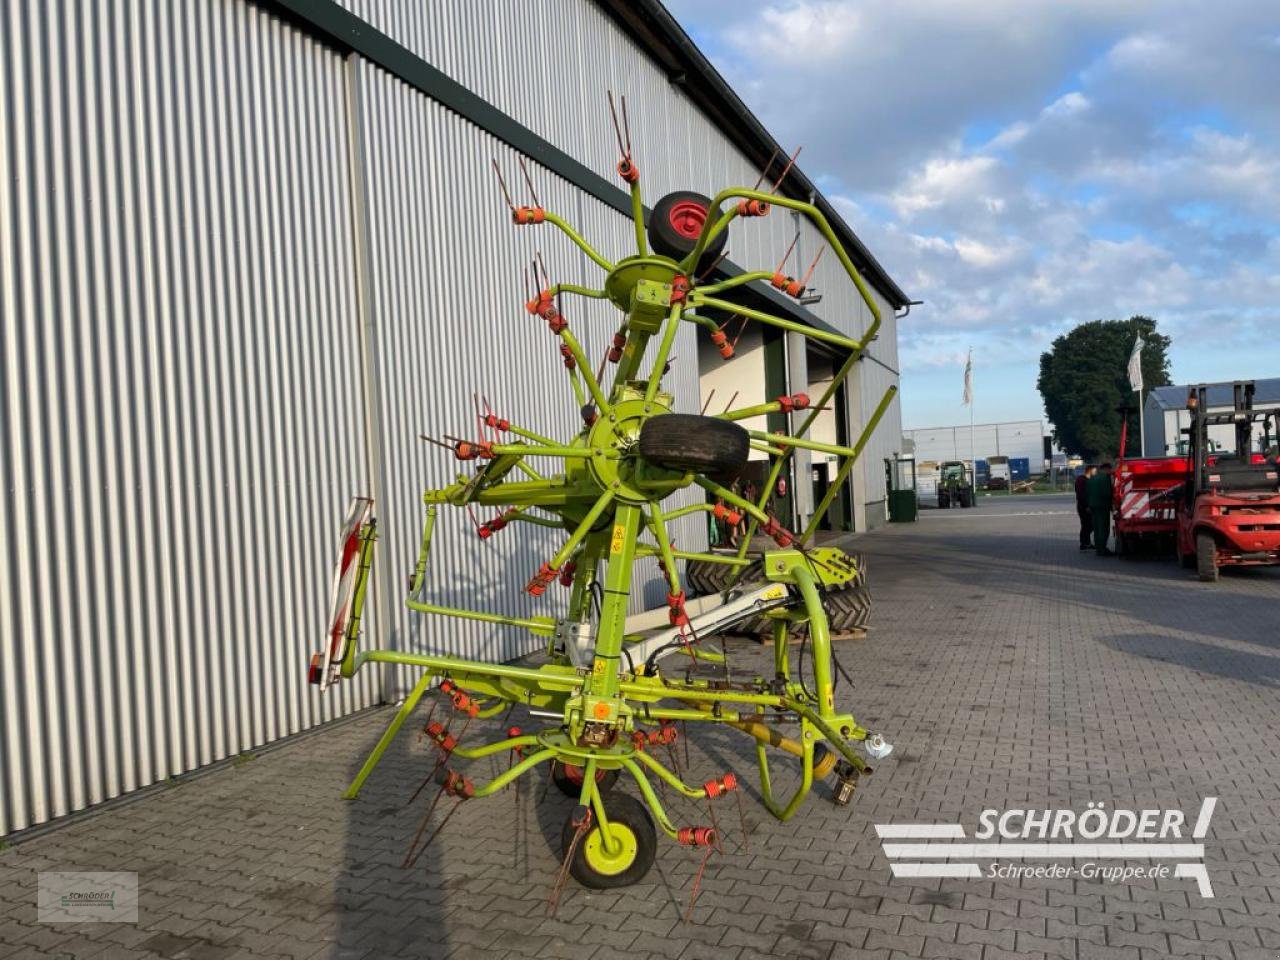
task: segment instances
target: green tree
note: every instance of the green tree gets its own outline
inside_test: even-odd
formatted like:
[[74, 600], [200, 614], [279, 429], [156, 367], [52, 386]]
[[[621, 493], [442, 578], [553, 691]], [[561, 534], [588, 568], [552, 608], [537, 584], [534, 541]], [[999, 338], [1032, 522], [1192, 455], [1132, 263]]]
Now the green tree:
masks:
[[1127, 366], [1136, 335], [1140, 332], [1145, 343], [1141, 356], [1144, 390], [1170, 383], [1167, 351], [1171, 340], [1157, 332], [1156, 320], [1138, 315], [1126, 320], [1093, 321], [1081, 324], [1055, 339], [1050, 350], [1041, 355], [1037, 387], [1043, 399], [1047, 417], [1053, 425], [1052, 434], [1057, 445], [1067, 453], [1090, 460], [1111, 459], [1118, 453], [1121, 419], [1117, 409], [1126, 404], [1134, 408], [1129, 417], [1129, 454], [1137, 450], [1138, 421], [1137, 400], [1128, 383]]

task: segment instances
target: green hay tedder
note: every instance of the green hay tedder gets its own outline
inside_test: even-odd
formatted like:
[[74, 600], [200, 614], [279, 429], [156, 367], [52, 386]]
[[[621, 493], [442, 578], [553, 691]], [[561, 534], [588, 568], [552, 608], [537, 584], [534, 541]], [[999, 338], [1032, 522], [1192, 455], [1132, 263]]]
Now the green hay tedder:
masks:
[[[513, 726], [497, 741], [467, 747], [439, 721], [424, 728], [437, 751], [437, 795], [461, 801], [488, 797], [544, 764], [554, 782], [578, 801], [563, 827], [564, 869], [587, 887], [613, 887], [636, 883], [653, 864], [658, 829], [679, 843], [709, 849], [718, 843], [715, 826], [673, 824], [653, 786], [654, 778], [690, 799], [712, 798], [739, 788], [732, 771], [697, 783], [657, 759], [655, 747], [673, 742], [680, 721], [721, 724], [755, 739], [763, 803], [780, 820], [792, 817], [817, 781], [834, 774], [836, 800], [846, 803], [868, 762], [892, 749], [833, 700], [833, 656], [823, 601], [856, 579], [856, 563], [839, 549], [810, 545], [815, 528], [893, 397], [889, 389], [853, 447], [812, 441], [806, 435], [880, 327], [880, 309], [822, 214], [813, 205], [756, 189], [728, 188], [712, 199], [689, 193], [668, 194], [654, 207], [646, 230], [638, 172], [619, 129], [620, 174], [631, 190], [636, 253], [612, 264], [552, 210], [508, 202], [515, 225], [562, 230], [604, 273], [600, 289], [547, 282], [526, 305], [556, 339], [581, 407], [582, 428], [567, 440], [552, 439], [486, 412], [487, 439], [435, 441], [478, 467], [444, 488], [427, 490], [420, 552], [406, 606], [420, 613], [522, 627], [546, 642], [547, 663], [523, 666], [383, 649], [359, 650], [358, 639], [377, 529], [371, 500], [355, 499], [345, 521], [325, 647], [312, 661], [309, 679], [323, 689], [371, 664], [404, 664], [423, 671], [346, 793], [354, 798], [420, 700], [436, 686], [448, 707], [467, 717], [494, 717], [519, 705], [545, 727], [523, 731]], [[699, 324], [728, 360], [734, 349], [716, 316], [735, 315], [821, 341], [843, 352], [845, 358], [816, 404], [802, 393], [713, 416], [674, 413], [662, 382], [680, 324]], [[422, 595], [437, 509], [497, 507], [497, 518], [478, 528], [482, 538], [510, 524], [529, 523], [563, 529], [568, 537], [524, 586], [536, 597], [558, 580], [568, 588], [562, 617], [516, 616], [436, 605]], [[819, 229], [874, 319], [859, 341], [726, 300], [733, 289], [761, 281], [796, 299], [806, 286], [779, 267], [703, 284], [735, 219], [765, 217], [773, 206], [798, 211]], [[838, 475], [807, 529], [794, 534], [766, 511], [770, 492], [797, 446], [840, 458]], [[607, 300], [624, 315], [608, 359], [616, 366], [611, 380], [593, 370], [559, 303], [563, 294]], [[773, 620], [773, 675], [742, 679], [714, 669], [725, 657], [710, 641], [742, 619], [764, 613]], [[670, 521], [698, 512], [750, 525], [736, 556], [676, 550], [668, 533]], [[686, 600], [678, 560], [710, 561], [753, 572], [716, 596]], [[629, 618], [634, 563], [655, 556], [668, 582], [667, 609]], [[756, 502], [732, 489], [753, 447], [771, 458], [769, 481]], [[747, 431], [737, 421], [767, 413], [809, 411], [794, 435]], [[799, 785], [790, 797], [776, 797], [770, 779], [771, 750], [799, 760]], [[475, 783], [450, 764], [496, 755], [515, 757], [510, 767], [486, 783]], [[792, 668], [787, 630], [805, 624], [812, 653], [812, 686]], [[667, 509], [663, 503], [692, 484], [706, 492], [704, 502]], [[778, 544], [760, 559], [747, 554], [757, 529]], [[639, 800], [614, 787], [622, 773], [635, 785]], [[533, 467], [550, 460], [557, 471], [548, 476]]]

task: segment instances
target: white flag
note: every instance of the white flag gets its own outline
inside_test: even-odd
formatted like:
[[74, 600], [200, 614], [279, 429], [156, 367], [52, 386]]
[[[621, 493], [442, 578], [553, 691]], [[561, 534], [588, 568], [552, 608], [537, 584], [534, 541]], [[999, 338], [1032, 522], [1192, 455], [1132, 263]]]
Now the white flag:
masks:
[[1136, 392], [1141, 392], [1143, 388], [1143, 380], [1141, 366], [1141, 353], [1144, 343], [1139, 332], [1129, 359], [1127, 372], [1131, 389]]
[[963, 404], [967, 406], [973, 402], [972, 389], [972, 352], [970, 349], [965, 368], [964, 377]]

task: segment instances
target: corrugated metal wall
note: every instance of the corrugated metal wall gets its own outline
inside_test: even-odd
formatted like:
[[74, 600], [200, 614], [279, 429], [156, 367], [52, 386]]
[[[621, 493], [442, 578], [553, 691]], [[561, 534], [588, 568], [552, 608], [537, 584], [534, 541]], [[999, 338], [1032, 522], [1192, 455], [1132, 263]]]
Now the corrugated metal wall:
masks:
[[[577, 405], [558, 351], [559, 339], [524, 309], [524, 276], [536, 251], [555, 280], [599, 288], [603, 272], [552, 226], [512, 226], [490, 162], [496, 160], [510, 183], [522, 183], [515, 151], [377, 67], [355, 60], [352, 64], [357, 126], [366, 163], [372, 262], [371, 299], [377, 342], [376, 377], [387, 477], [380, 512], [386, 552], [382, 569], [398, 588], [417, 555], [423, 511], [421, 490], [450, 482], [459, 465], [445, 452], [418, 439], [420, 433], [468, 435], [475, 433], [475, 393], [481, 394], [497, 412], [521, 426], [568, 442], [582, 427]], [[523, 591], [524, 583], [563, 541], [564, 533], [517, 523], [486, 542], [479, 540], [465, 511], [441, 508], [426, 590], [439, 603], [496, 610], [511, 615], [554, 614], [563, 609], [565, 594], [557, 587], [537, 602]], [[534, 644], [527, 632], [446, 618], [409, 616], [395, 596], [394, 646], [417, 650], [445, 650], [488, 660], [507, 659], [530, 651]], [[533, 163], [528, 166], [543, 205], [566, 216], [609, 259], [634, 253], [630, 220]], [[611, 304], [566, 297], [562, 308], [590, 358], [603, 358], [621, 315]], [[691, 324], [676, 339], [672, 383], [680, 410], [697, 412], [696, 331]], [[664, 592], [652, 561], [640, 565], [633, 610], [660, 603]], [[696, 517], [677, 522], [673, 534], [682, 545], [705, 545], [705, 529]], [[558, 472], [563, 463], [549, 460], [533, 464], [542, 473]], [[416, 678], [410, 671], [398, 672], [396, 689]]]
[[[487, 164], [494, 155], [515, 180], [514, 154], [472, 125], [364, 63], [345, 59], [243, 0], [129, 3], [21, 0], [0, 6], [0, 397], [0, 648], [7, 670], [0, 692], [0, 834], [24, 828], [266, 743], [377, 701], [380, 680], [372, 670], [321, 699], [304, 682], [304, 664], [320, 636], [337, 523], [350, 494], [378, 490], [383, 528], [370, 641], [501, 658], [529, 650], [529, 638], [447, 621], [414, 625], [399, 612], [400, 586], [416, 552], [423, 487], [447, 481], [451, 464], [415, 439], [419, 433], [470, 432], [473, 390], [537, 430], [570, 436], [575, 408], [551, 335], [521, 309], [523, 262], [538, 248], [557, 277], [589, 279], [583, 259], [548, 226], [535, 236], [510, 227]], [[518, 586], [550, 554], [551, 538], [523, 525], [483, 546], [460, 515], [448, 510], [437, 533], [433, 585], [437, 596], [516, 612], [530, 609]], [[605, 205], [535, 168], [544, 203], [562, 210], [609, 257], [628, 253], [629, 221]], [[618, 317], [608, 305], [565, 306], [592, 356], [603, 352]], [[677, 408], [697, 409], [696, 345], [692, 326], [676, 342]], [[700, 521], [686, 517], [674, 532], [681, 547], [706, 543]], [[654, 605], [663, 592], [651, 560], [641, 572], [641, 593]], [[473, 53], [494, 35], [479, 21], [459, 39]], [[583, 61], [593, 85], [606, 86], [609, 64]], [[368, 275], [359, 275], [356, 237], [368, 230]]]
[[[887, 521], [887, 491], [885, 460], [902, 450], [901, 397], [896, 395], [865, 449], [855, 473], [855, 496], [861, 503], [862, 520], [858, 525], [859, 529], [873, 528]], [[851, 394], [856, 395], [857, 413], [849, 419], [856, 433], [873, 413], [888, 388], [899, 383], [896, 323], [892, 307], [876, 292], [875, 297], [883, 318], [882, 327], [853, 373]], [[859, 304], [864, 312], [866, 305]]]
[[304, 652], [322, 632], [324, 573], [316, 559], [332, 554], [337, 514], [349, 492], [367, 487], [358, 358], [345, 102], [341, 58], [253, 7], [239, 2], [100, 4], [32, 1], [0, 7], [0, 99], [6, 115], [0, 129], [0, 395], [0, 570], [0, 637], [5, 662], [0, 833], [27, 826], [245, 750], [374, 701], [376, 677], [363, 677], [327, 701], [314, 697], [301, 682]]
[[[678, 86], [595, 4], [576, 0], [548, 0], [526, 7], [504, 0], [338, 0], [344, 6], [612, 183], [616, 181], [617, 150], [605, 91], [627, 96], [633, 145], [648, 203], [673, 190], [697, 190], [710, 195], [725, 187], [755, 184], [760, 172], [719, 129], [710, 124]], [[731, 226], [727, 248], [733, 261], [747, 269], [773, 269], [799, 228], [801, 253], [789, 266], [802, 270], [824, 242], [814, 228], [780, 208], [766, 218], [738, 221]], [[813, 312], [840, 330], [857, 335], [870, 319], [836, 259], [827, 255], [817, 267], [813, 283], [828, 294]], [[475, 38], [483, 36], [484, 56], [475, 55]], [[890, 309], [883, 339], [894, 335]]]
[[[651, 203], [670, 190], [696, 190], [712, 195], [723, 187], [754, 184], [760, 172], [721, 131], [709, 123], [685, 95], [596, 5], [578, 0], [546, 0], [535, 8], [515, 6], [506, 0], [338, 0], [344, 6], [608, 180], [616, 182], [616, 145], [606, 100], [606, 89], [627, 96], [635, 157], [641, 169], [645, 198]], [[799, 230], [800, 240], [787, 268], [799, 276], [825, 241], [809, 221], [780, 208], [764, 219], [738, 220], [731, 226], [727, 246], [731, 260], [746, 269], [773, 269]], [[893, 308], [877, 295], [884, 322], [870, 352], [883, 366], [867, 361], [858, 366], [849, 401], [854, 423], [872, 412], [888, 386], [898, 381], [897, 332]], [[896, 398], [854, 473], [855, 497], [870, 506], [859, 526], [883, 522], [885, 496], [884, 459], [901, 447], [901, 404]], [[871, 322], [871, 314], [833, 256], [820, 260], [811, 283], [824, 297], [808, 309], [843, 333], [860, 337]], [[475, 56], [475, 37], [484, 37], [485, 56]]]

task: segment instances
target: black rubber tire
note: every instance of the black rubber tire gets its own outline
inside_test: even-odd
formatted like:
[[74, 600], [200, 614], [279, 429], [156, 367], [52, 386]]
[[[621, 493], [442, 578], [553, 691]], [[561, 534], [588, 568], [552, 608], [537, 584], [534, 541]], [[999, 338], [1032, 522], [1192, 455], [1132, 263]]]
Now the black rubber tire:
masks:
[[735, 423], [711, 417], [687, 414], [666, 414], [652, 417], [643, 424], [639, 438], [639, 452], [644, 459], [658, 466], [678, 471], [700, 473], [719, 482], [730, 482], [740, 474], [747, 464], [750, 439], [747, 431]]
[[1199, 532], [1196, 536], [1196, 566], [1199, 579], [1203, 582], [1216, 582], [1219, 578], [1219, 568], [1216, 560], [1217, 544], [1212, 534], [1205, 532]]
[[1195, 569], [1196, 565], [1196, 557], [1194, 553], [1180, 555], [1181, 566], [1185, 569]]
[[[679, 261], [683, 260], [695, 247], [698, 235], [690, 235], [690, 228], [695, 225], [701, 228], [696, 213], [691, 213], [696, 205], [702, 208], [701, 220], [705, 221], [710, 214], [711, 200], [702, 194], [689, 191], [677, 191], [661, 197], [654, 206], [649, 220], [648, 233], [649, 243], [654, 253]], [[699, 273], [712, 264], [722, 253], [728, 238], [728, 231], [723, 231], [705, 247], [697, 268]]]
[[950, 505], [949, 497], [939, 495], [938, 505], [939, 509], [948, 509]]
[[1130, 555], [1132, 551], [1131, 547], [1125, 534], [1118, 531], [1114, 534], [1115, 542], [1115, 554], [1122, 557]]
[[[581, 776], [581, 768], [576, 768], [579, 777], [575, 780], [562, 762], [557, 760], [552, 762], [551, 775], [552, 781], [559, 791], [565, 795], [576, 800], [581, 796], [582, 785]], [[616, 783], [619, 776], [619, 769], [604, 770], [597, 768], [597, 788], [606, 796]]]
[[[822, 590], [820, 594], [824, 611], [827, 616], [829, 630], [833, 633], [842, 633], [868, 628], [872, 606], [872, 597], [867, 581], [865, 560], [860, 554], [852, 555], [858, 571], [853, 580], [842, 587]], [[740, 621], [730, 632], [739, 635], [759, 638], [766, 642], [771, 640], [775, 620], [763, 613]], [[738, 586], [757, 585], [764, 580], [761, 567], [758, 562], [746, 570]], [[802, 634], [806, 628], [802, 625], [797, 632]]]
[[[651, 868], [655, 860], [657, 845], [656, 827], [648, 809], [639, 801], [625, 793], [612, 793], [603, 797], [606, 815], [611, 823], [621, 823], [630, 829], [635, 836], [637, 848], [634, 860], [626, 869], [614, 874], [598, 873], [586, 860], [585, 849], [591, 837], [599, 828], [595, 822], [579, 841], [569, 862], [570, 873], [582, 886], [594, 889], [611, 889], [633, 885], [641, 881]], [[568, 854], [576, 832], [569, 815], [566, 819], [562, 834], [561, 857]]]
[[870, 620], [871, 606], [871, 595], [864, 585], [822, 595], [823, 608], [827, 615], [829, 630], [833, 633], [842, 633], [866, 628]]
[[[684, 584], [690, 591], [692, 596], [706, 596], [723, 593], [732, 581], [738, 568], [734, 565], [717, 563], [703, 560], [688, 560], [685, 566]], [[757, 561], [745, 568], [741, 576], [737, 578], [735, 588], [763, 579], [761, 563]]]
[[686, 560], [682, 582], [690, 597], [706, 596], [719, 591], [715, 584], [712, 568], [721, 565], [703, 561]]

